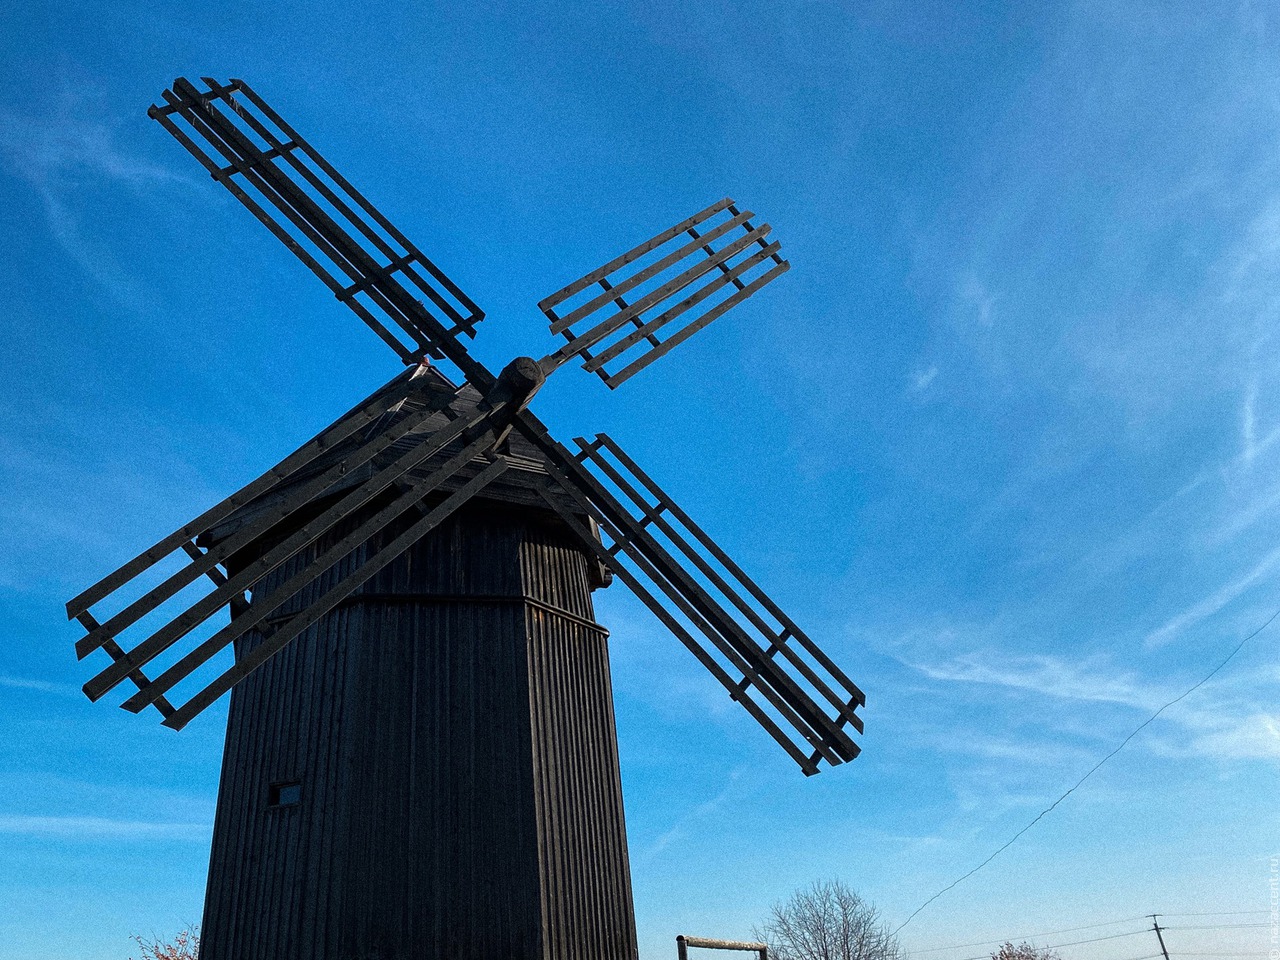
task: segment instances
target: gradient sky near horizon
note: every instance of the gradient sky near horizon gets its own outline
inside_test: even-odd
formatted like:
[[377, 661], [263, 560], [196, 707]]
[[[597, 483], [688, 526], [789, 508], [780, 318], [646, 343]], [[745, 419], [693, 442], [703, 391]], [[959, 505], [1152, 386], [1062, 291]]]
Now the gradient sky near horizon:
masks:
[[[178, 734], [78, 693], [95, 666], [75, 662], [64, 601], [260, 472], [395, 373], [398, 361], [144, 113], [175, 75], [243, 76], [488, 312], [474, 349], [492, 367], [550, 343], [535, 301], [626, 248], [727, 193], [772, 223], [792, 272], [614, 393], [574, 367], [554, 378], [534, 406], [560, 437], [609, 431], [868, 691], [862, 757], [808, 780], [620, 585], [597, 595], [599, 619], [609, 627], [641, 956], [672, 957], [676, 933], [747, 938], [772, 903], [815, 878], [842, 878], [897, 926], [934, 893], [985, 859], [1158, 708], [1201, 678], [1280, 605], [1280, 8], [1264, 3], [819, 1], [617, 3], [36, 3], [0, 12], [0, 325], [0, 960], [109, 960], [130, 955], [129, 933], [171, 933], [200, 915], [226, 702]], [[1170, 955], [1263, 955], [1271, 947], [1269, 882], [1280, 847], [1280, 625], [1272, 625], [1210, 682], [1164, 714], [1008, 851], [919, 914], [900, 934], [908, 951], [937, 960], [981, 955], [984, 941], [1055, 931], [1067, 960], [1128, 960], [1158, 952], [1142, 915], [1166, 914]]]

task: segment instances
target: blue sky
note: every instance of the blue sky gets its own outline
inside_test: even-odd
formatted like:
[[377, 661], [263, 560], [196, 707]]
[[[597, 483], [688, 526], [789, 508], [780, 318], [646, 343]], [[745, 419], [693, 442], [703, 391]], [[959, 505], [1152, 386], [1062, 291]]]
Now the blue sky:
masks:
[[[610, 627], [636, 904], [644, 957], [670, 956], [676, 933], [746, 937], [771, 903], [813, 878], [840, 877], [875, 902], [895, 927], [932, 894], [985, 858], [1165, 701], [1186, 689], [1280, 606], [1280, 359], [1280, 12], [1264, 4], [1093, 2], [1043, 4], [907, 2], [358, 5], [30, 4], [0, 13], [0, 282], [5, 290], [0, 396], [0, 950], [0, 958], [124, 958], [130, 932], [168, 932], [199, 918], [225, 703], [178, 735], [78, 694], [92, 667], [75, 662], [64, 600], [275, 461], [394, 373], [396, 360], [144, 114], [174, 75], [244, 76], [488, 311], [474, 350], [492, 366], [550, 343], [535, 302], [598, 263], [728, 193], [772, 222], [792, 272], [615, 393], [570, 367], [540, 393], [535, 409], [563, 437], [608, 430], [840, 661], [869, 695], [861, 758], [807, 780], [620, 586], [597, 595], [599, 618]], [[1265, 915], [1189, 916], [1269, 908], [1270, 858], [1280, 854], [1280, 628], [1255, 638], [1219, 676], [1163, 716], [1017, 844], [913, 920], [901, 935], [923, 957], [958, 960], [983, 951], [937, 947], [1168, 913], [1171, 930], [1171, 952], [1266, 951]], [[1153, 952], [1154, 937], [1135, 935], [1064, 948], [1066, 957], [1123, 960]], [[1138, 931], [1141, 920], [1041, 940], [1045, 943]]]

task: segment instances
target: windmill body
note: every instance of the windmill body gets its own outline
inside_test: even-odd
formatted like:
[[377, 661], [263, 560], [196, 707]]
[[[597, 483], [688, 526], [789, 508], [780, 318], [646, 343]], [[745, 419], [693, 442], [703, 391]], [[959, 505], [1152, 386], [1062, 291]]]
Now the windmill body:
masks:
[[[113, 661], [84, 687], [94, 701], [127, 682], [137, 689], [122, 705], [135, 713], [153, 707], [177, 730], [229, 690], [232, 694], [201, 943], [204, 960], [408, 960], [412, 958], [634, 958], [636, 950], [606, 632], [594, 619], [590, 592], [616, 578], [628, 587], [807, 773], [855, 758], [863, 694], [834, 663], [610, 437], [577, 440], [574, 453], [554, 439], [528, 407], [546, 377], [574, 358], [614, 388], [784, 272], [776, 243], [729, 200], [720, 201], [599, 268], [539, 303], [564, 345], [540, 359], [517, 357], [496, 377], [464, 349], [483, 313], [244, 82], [206, 80], [204, 91], [179, 78], [150, 113], [409, 365], [405, 370], [274, 467], [69, 602], [67, 613], [87, 630], [75, 647], [82, 658], [103, 650]], [[457, 369], [459, 385], [431, 365], [429, 357]]]
[[[637, 955], [605, 631], [593, 619], [591, 590], [604, 584], [600, 565], [526, 485], [536, 474], [514, 467], [481, 496], [414, 545], [233, 689], [202, 930], [203, 960], [260, 956], [276, 958], [623, 958]], [[330, 545], [323, 540], [258, 585], [267, 593]], [[248, 509], [212, 533], [223, 538], [254, 518]], [[515, 463], [533, 464], [531, 448], [513, 441], [510, 454]], [[321, 593], [344, 576], [336, 566], [311, 588]], [[237, 642], [246, 650], [261, 639], [253, 630]]]

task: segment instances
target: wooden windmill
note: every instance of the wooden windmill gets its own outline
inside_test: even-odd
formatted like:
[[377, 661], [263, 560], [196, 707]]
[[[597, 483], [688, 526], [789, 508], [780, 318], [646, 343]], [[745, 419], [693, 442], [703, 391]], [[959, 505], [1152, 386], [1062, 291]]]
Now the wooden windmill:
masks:
[[[203, 926], [203, 960], [634, 958], [636, 946], [605, 630], [594, 621], [590, 593], [615, 577], [625, 583], [807, 773], [855, 758], [863, 693], [608, 436], [577, 440], [574, 452], [555, 439], [527, 406], [547, 376], [575, 357], [613, 388], [787, 270], [767, 227], [724, 199], [568, 285], [539, 304], [564, 344], [541, 359], [516, 358], [496, 377], [466, 351], [483, 312], [246, 84], [204, 79], [204, 90], [181, 78], [149, 112], [394, 351], [408, 368], [270, 470], [70, 601], [67, 612], [88, 630], [75, 646], [81, 658], [103, 649], [113, 661], [83, 687], [94, 701], [126, 681], [136, 687], [124, 709], [156, 708], [174, 730], [232, 690]], [[225, 671], [212, 659], [230, 645], [235, 659]], [[451, 364], [463, 381], [456, 384], [429, 361]]]

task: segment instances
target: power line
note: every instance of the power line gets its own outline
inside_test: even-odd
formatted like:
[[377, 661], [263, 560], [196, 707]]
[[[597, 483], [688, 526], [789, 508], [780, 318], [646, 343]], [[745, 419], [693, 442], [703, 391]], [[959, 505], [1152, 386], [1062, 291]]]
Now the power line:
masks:
[[[1150, 914], [1084, 925], [1027, 935], [1009, 936], [1002, 936], [981, 941], [975, 941], [938, 947], [919, 949], [912, 949], [911, 954], [925, 954], [1009, 942], [1028, 942], [1051, 936], [1146, 920]], [[1187, 913], [1161, 913], [1162, 918], [1260, 915], [1269, 914], [1269, 910], [1249, 910], [1244, 911], [1191, 912]], [[1162, 929], [1182, 929], [1167, 926]]]
[[[1074, 946], [1111, 940], [1140, 935], [1150, 933], [1149, 929], [1145, 928], [1141, 930], [1065, 943], [1047, 945], [1044, 949], [1056, 949], [1062, 947]], [[990, 955], [962, 958], [960, 960], [990, 960]]]
[[1271, 924], [1263, 923], [1228, 924], [1210, 925], [1188, 925], [1168, 926], [1163, 929], [1169, 930], [1209, 930], [1232, 929], [1263, 928], [1271, 926]]
[[1065, 943], [1055, 944], [1048, 945], [1046, 949], [1056, 949], [1062, 947], [1074, 946], [1139, 935], [1151, 932], [1145, 928], [1141, 930], [1101, 937]]
[[1024, 942], [1065, 933], [1076, 932], [1138, 921], [1145, 919], [1145, 915], [1138, 917], [1068, 928], [1028, 935], [998, 937], [994, 939], [911, 951], [914, 954], [922, 954], [974, 946], [981, 946], [989, 944], [1001, 944], [1005, 942]]
[[1268, 914], [1270, 910], [1248, 910], [1246, 911], [1229, 911], [1186, 913], [1169, 913], [1159, 914], [1162, 916], [1185, 917], [1220, 916], [1255, 915]]
[[1117, 747], [1104, 757], [1072, 786], [992, 854], [968, 872], [935, 894], [909, 915], [907, 919], [892, 932], [894, 936], [921, 912], [933, 902], [987, 865], [1054, 809], [1087, 780], [1103, 765], [1118, 753], [1147, 726], [1160, 716], [1165, 710], [1181, 701], [1207, 682], [1228, 664], [1245, 644], [1258, 635], [1280, 616], [1279, 608], [1266, 622], [1244, 638], [1219, 664], [1204, 677], [1177, 697], [1164, 704], [1125, 738]]

